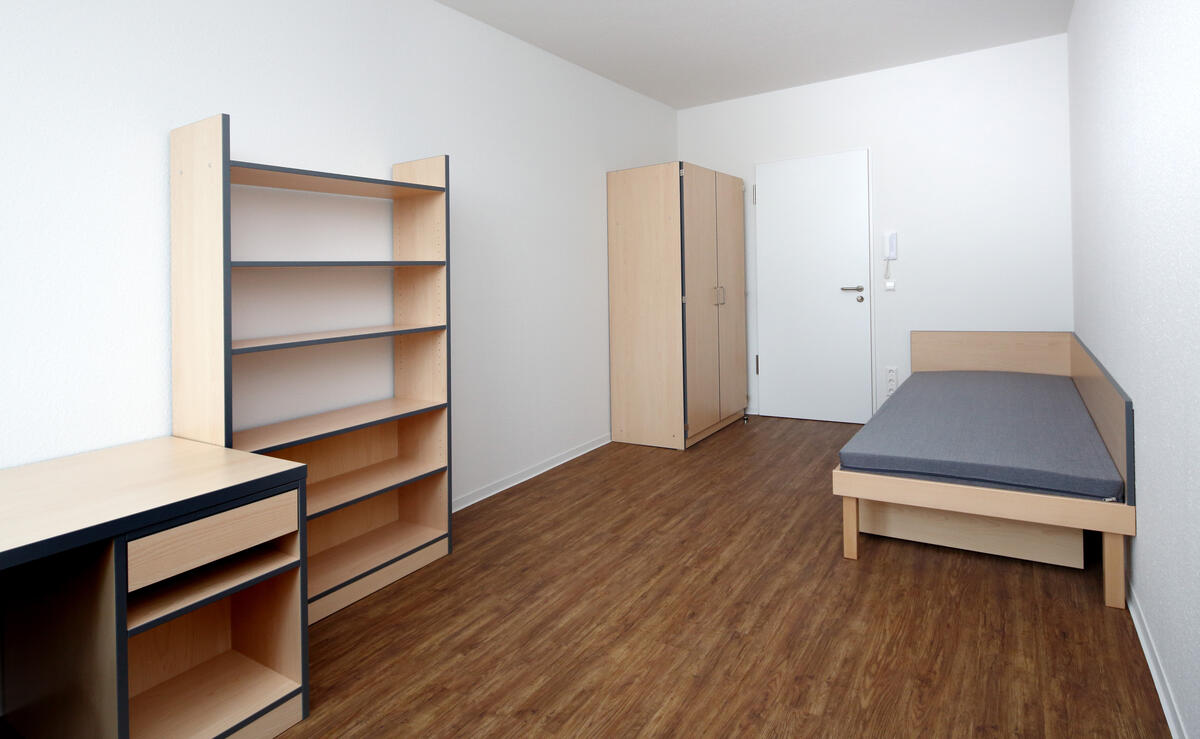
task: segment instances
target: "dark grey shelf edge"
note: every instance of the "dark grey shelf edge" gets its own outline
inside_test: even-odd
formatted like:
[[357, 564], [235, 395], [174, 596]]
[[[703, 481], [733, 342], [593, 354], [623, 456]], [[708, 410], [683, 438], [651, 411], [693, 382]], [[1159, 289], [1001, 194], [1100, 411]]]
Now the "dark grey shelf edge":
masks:
[[448, 466], [444, 465], [415, 476], [394, 482], [380, 489], [364, 494], [317, 512], [307, 515], [307, 520], [312, 520], [385, 493], [390, 492], [449, 470]]
[[381, 424], [447, 408], [449, 407], [449, 402], [441, 402], [399, 414], [391, 414], [362, 423], [284, 442], [257, 449], [242, 449], [246, 451], [262, 454], [324, 439]]
[[420, 190], [435, 192], [445, 192], [446, 188], [442, 187], [389, 180], [356, 176], [286, 167], [259, 163], [231, 160], [228, 165], [232, 168], [240, 168], [282, 173], [336, 180], [356, 182], [388, 186], [397, 189]]
[[276, 267], [287, 268], [357, 267], [390, 268], [416, 266], [445, 266], [446, 262], [442, 260], [401, 260], [395, 261], [373, 260], [346, 260], [336, 261], [330, 260], [322, 261], [231, 261], [231, 267], [235, 269], [240, 268], [271, 268]]
[[401, 335], [445, 330], [446, 324], [402, 329], [396, 329], [343, 336], [307, 340], [289, 341], [250, 347], [232, 349], [231, 354], [235, 355], [294, 348], [342, 342], [373, 339]]
[[449, 538], [449, 532], [439, 535], [397, 556], [371, 567], [339, 584], [327, 589], [316, 595], [310, 595], [308, 602], [310, 604], [321, 598], [329, 595], [382, 569], [400, 561], [438, 542]]

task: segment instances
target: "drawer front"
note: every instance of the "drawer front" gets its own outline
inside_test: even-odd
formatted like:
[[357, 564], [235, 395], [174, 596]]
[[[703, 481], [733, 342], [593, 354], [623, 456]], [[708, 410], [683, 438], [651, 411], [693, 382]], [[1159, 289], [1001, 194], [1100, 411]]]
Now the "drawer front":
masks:
[[128, 575], [128, 589], [132, 591], [298, 530], [298, 492], [293, 490], [134, 540], [129, 541], [127, 547]]

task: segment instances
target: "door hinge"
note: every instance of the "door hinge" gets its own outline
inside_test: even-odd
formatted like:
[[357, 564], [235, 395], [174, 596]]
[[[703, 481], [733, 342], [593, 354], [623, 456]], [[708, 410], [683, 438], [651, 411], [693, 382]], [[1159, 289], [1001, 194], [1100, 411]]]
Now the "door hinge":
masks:
[[681, 303], [686, 305], [687, 301], [686, 295], [682, 295], [684, 296], [681, 296]]
[[681, 165], [679, 169], [679, 176], [682, 177], [684, 176], [684, 167]]
[[756, 187], [756, 184], [752, 186], [752, 205], [756, 205], [757, 201], [756, 194], [757, 185]]
[[758, 375], [759, 373], [759, 355], [755, 354], [755, 374]]

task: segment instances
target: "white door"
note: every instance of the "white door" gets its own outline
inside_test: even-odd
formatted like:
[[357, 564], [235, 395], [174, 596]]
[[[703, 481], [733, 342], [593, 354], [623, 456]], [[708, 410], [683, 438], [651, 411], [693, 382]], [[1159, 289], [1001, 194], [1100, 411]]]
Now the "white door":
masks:
[[759, 412], [764, 415], [865, 424], [872, 414], [871, 382], [870, 251], [867, 154], [866, 150], [757, 165], [756, 172], [758, 354], [759, 358]]

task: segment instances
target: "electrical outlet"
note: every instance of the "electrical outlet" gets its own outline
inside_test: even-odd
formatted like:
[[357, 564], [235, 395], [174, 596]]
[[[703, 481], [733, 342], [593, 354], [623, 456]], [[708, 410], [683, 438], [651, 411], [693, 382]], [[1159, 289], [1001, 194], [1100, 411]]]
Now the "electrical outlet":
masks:
[[887, 388], [886, 393], [889, 398], [897, 388], [898, 384], [898, 369], [894, 366], [886, 366], [886, 378]]

